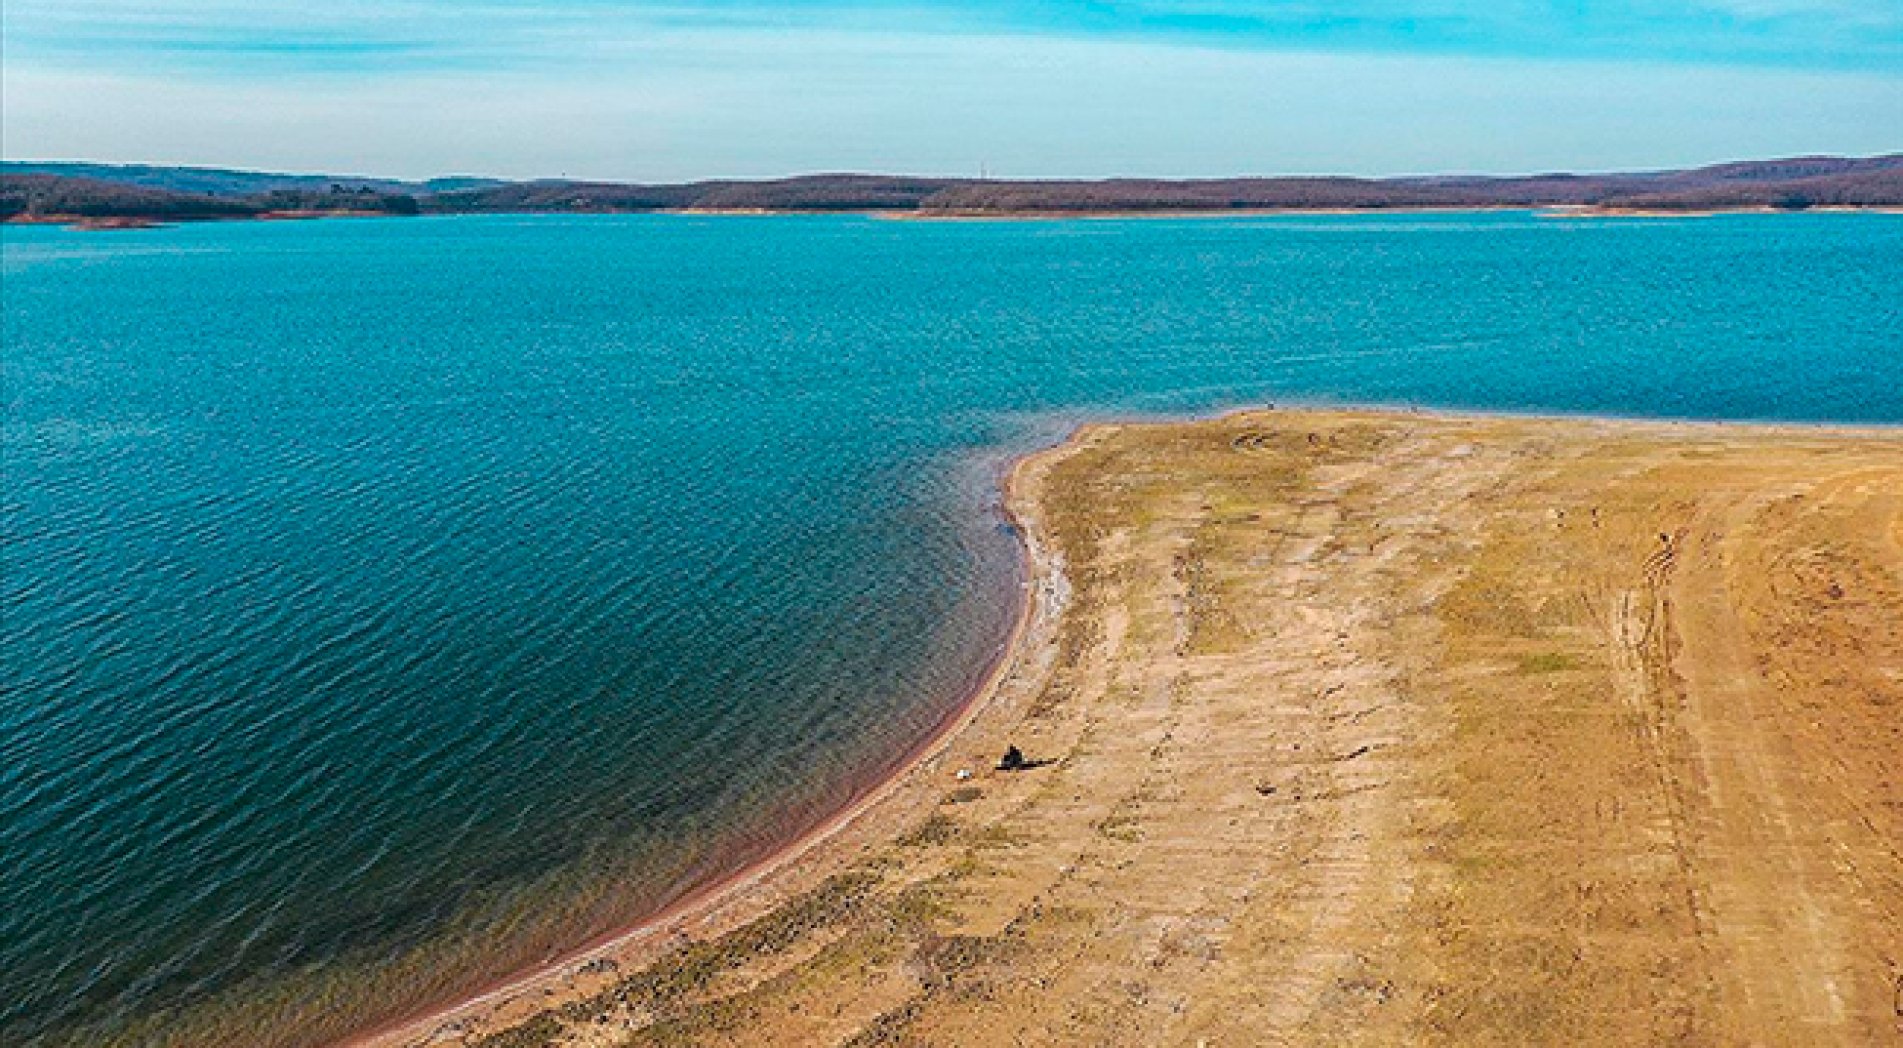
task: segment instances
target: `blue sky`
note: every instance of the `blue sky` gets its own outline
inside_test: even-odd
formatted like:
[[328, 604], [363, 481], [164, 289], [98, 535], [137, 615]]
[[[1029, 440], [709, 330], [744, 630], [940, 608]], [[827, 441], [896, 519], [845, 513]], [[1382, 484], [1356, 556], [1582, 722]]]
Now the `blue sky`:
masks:
[[839, 169], [1052, 176], [1345, 172], [1516, 171], [1668, 166], [1778, 153], [1903, 151], [1903, 0], [1490, 0], [1140, 0], [1066, 4], [1052, 0], [918, 0], [911, 2], [704, 0], [333, 0], [5, 0], [2, 149], [8, 158], [83, 158], [423, 176], [450, 172], [659, 180]]

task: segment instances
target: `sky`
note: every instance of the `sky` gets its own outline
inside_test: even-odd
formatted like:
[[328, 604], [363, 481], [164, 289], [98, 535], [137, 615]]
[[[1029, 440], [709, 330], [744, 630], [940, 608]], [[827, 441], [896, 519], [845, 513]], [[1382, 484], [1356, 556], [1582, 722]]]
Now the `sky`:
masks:
[[451, 174], [662, 181], [836, 171], [1044, 177], [1580, 171], [1669, 167], [1773, 155], [1903, 152], [1903, 0], [912, 0], [908, 2], [695, 0], [6, 0], [0, 7], [0, 153], [8, 159], [83, 159], [417, 177]]

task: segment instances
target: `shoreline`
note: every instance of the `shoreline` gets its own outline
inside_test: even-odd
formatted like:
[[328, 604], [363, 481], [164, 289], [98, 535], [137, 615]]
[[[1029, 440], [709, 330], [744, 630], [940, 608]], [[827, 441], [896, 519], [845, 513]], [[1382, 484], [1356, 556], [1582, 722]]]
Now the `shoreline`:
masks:
[[1096, 220], [1205, 220], [1229, 218], [1394, 216], [1527, 213], [1540, 219], [1705, 218], [1745, 215], [1862, 214], [1903, 215], [1903, 205], [1818, 205], [1799, 209], [1754, 205], [1685, 209], [1553, 204], [1475, 204], [1359, 207], [1266, 207], [1155, 209], [1008, 209], [986, 210], [879, 208], [671, 208], [536, 210], [426, 211], [416, 214], [360, 210], [278, 210], [245, 215], [129, 215], [19, 214], [0, 218], [0, 226], [53, 226], [88, 232], [142, 230], [211, 223], [303, 221], [336, 218], [429, 218], [486, 216], [598, 216], [665, 215], [687, 217], [798, 217], [855, 216], [887, 222], [1048, 222]]
[[[1598, 445], [1643, 446], [1652, 454], [1669, 455], [1691, 445], [1723, 443], [1756, 454], [1788, 453], [1788, 446], [1830, 443], [1896, 446], [1896, 426], [1790, 422], [1746, 422], [1414, 409], [1376, 406], [1235, 406], [1206, 415], [1110, 418], [1073, 425], [1060, 442], [1014, 457], [1003, 470], [1001, 509], [1020, 543], [1020, 599], [1011, 634], [979, 684], [934, 733], [895, 764], [892, 772], [819, 826], [751, 865], [690, 894], [648, 919], [461, 1001], [341, 1042], [354, 1048], [407, 1048], [450, 1043], [465, 1045], [546, 1018], [566, 1005], [598, 1005], [617, 978], [662, 960], [671, 946], [713, 944], [796, 905], [797, 898], [874, 850], [888, 857], [918, 832], [921, 812], [942, 820], [947, 799], [931, 804], [930, 793], [944, 790], [945, 757], [958, 750], [980, 753], [997, 740], [977, 727], [988, 715], [1007, 716], [1023, 701], [1002, 698], [1007, 687], [1036, 689], [1052, 677], [1060, 633], [1072, 600], [1064, 559], [1073, 554], [1048, 534], [1055, 510], [1042, 504], [1043, 480], [1057, 466], [1102, 444], [1142, 444], [1149, 434], [1224, 432], [1264, 425], [1310, 427], [1310, 434], [1375, 428], [1508, 434], [1534, 448], [1549, 440], [1571, 448]], [[1452, 458], [1468, 456], [1464, 443], [1446, 453]], [[985, 771], [978, 780], [991, 787], [998, 778]], [[1568, 657], [1553, 657], [1554, 666], [1571, 667]], [[1436, 467], [1472, 473], [1465, 464]]]
[[1196, 220], [1261, 217], [1346, 217], [1362, 215], [1410, 215], [1533, 212], [1541, 205], [1465, 204], [1461, 205], [1404, 205], [1368, 207], [1256, 207], [1214, 208], [994, 209], [966, 209], [894, 210], [867, 212], [870, 217], [894, 221], [943, 222], [1030, 221], [1173, 219]]
[[84, 232], [99, 232], [165, 229], [185, 225], [255, 222], [298, 222], [322, 219], [412, 218], [418, 215], [383, 211], [352, 209], [315, 210], [307, 209], [279, 209], [247, 214], [125, 214], [92, 216], [66, 213], [46, 214], [17, 214], [0, 218], [0, 226], [53, 226]]
[[[1017, 539], [1016, 610], [1012, 627], [984, 672], [930, 735], [895, 760], [890, 771], [855, 799], [811, 829], [742, 868], [687, 893], [648, 917], [579, 945], [555, 959], [502, 979], [461, 999], [330, 1043], [337, 1048], [403, 1048], [438, 1043], [445, 1028], [480, 1017], [488, 1023], [532, 995], [539, 1010], [587, 996], [588, 972], [623, 970], [633, 961], [652, 961], [669, 945], [690, 933], [689, 925], [719, 925], [696, 929], [708, 938], [761, 917], [798, 886], [777, 884], [802, 860], [825, 848], [855, 848], [854, 829], [936, 761], [986, 710], [1019, 662], [1033, 654], [1039, 625], [1048, 630], [1061, 610], [1062, 568], [1039, 537], [1036, 506], [1020, 497], [1021, 475], [1072, 454], [1079, 426], [1057, 443], [1008, 458], [1001, 469], [999, 511]], [[807, 870], [801, 880], [819, 880], [819, 870]], [[550, 984], [569, 984], [557, 992]]]

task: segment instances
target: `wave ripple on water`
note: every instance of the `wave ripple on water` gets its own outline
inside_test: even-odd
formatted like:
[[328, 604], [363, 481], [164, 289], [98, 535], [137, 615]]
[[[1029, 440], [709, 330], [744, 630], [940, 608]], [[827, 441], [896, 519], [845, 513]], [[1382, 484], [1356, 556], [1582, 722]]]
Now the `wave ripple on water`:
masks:
[[1257, 399], [1298, 398], [1707, 417], [1903, 422], [1903, 220], [1879, 215], [1576, 223], [1484, 215], [1144, 222], [929, 224], [829, 218], [564, 217], [209, 225], [111, 235], [9, 229], [5, 245], [4, 675], [0, 690], [0, 1039], [11, 1043], [269, 1029], [298, 1044], [452, 995], [633, 919], [823, 819], [928, 734], [982, 671], [1008, 629], [1014, 550], [994, 511], [998, 463], [1091, 412], [1203, 410]]

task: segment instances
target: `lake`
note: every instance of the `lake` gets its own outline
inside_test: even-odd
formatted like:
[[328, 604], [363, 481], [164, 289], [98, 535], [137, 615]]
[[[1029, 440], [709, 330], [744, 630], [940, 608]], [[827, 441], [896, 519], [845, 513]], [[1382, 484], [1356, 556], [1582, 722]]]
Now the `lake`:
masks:
[[1003, 464], [1089, 418], [1207, 411], [1268, 401], [1745, 420], [1903, 423], [1903, 216], [1828, 214], [1565, 220], [1502, 213], [918, 223], [865, 217], [505, 216], [231, 223], [107, 233], [7, 226], [4, 233], [4, 616], [0, 630], [0, 1043], [184, 1042], [244, 1030], [249, 1044], [308, 1044], [451, 998], [633, 921], [771, 851], [872, 787], [954, 712], [1009, 636], [1019, 587], [1016, 542], [996, 510]]

